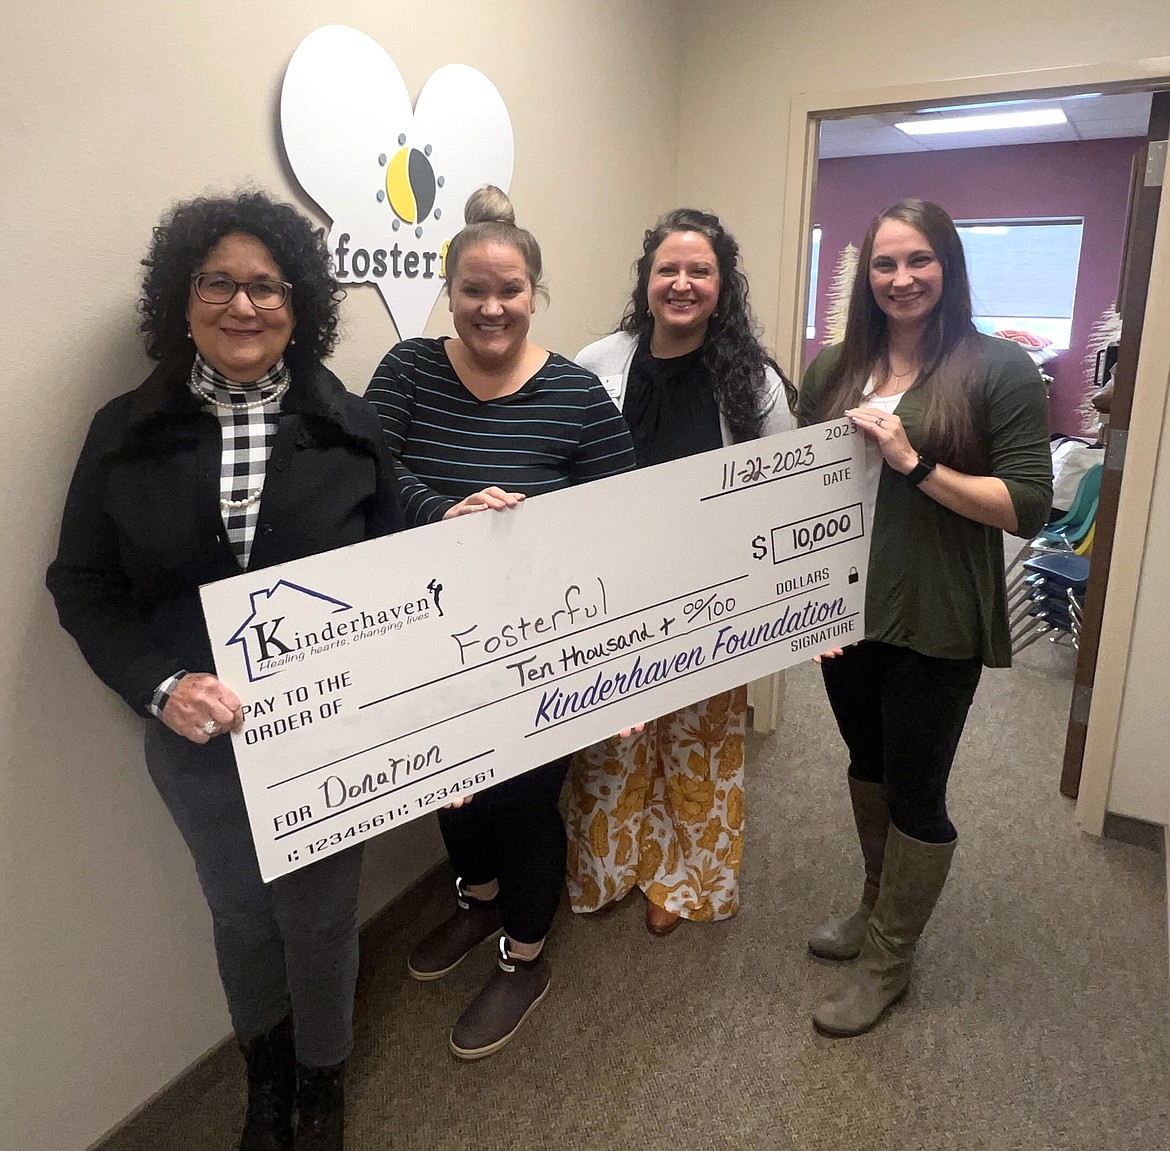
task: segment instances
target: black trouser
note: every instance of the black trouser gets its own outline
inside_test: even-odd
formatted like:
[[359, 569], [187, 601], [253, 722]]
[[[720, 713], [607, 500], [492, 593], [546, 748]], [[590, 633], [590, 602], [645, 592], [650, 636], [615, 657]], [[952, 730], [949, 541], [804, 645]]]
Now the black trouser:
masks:
[[266, 883], [262, 880], [230, 739], [222, 735], [203, 745], [194, 744], [152, 719], [146, 727], [145, 753], [148, 770], [190, 851], [211, 914], [219, 970], [236, 1034], [241, 1044], [266, 1031], [292, 1010], [297, 1060], [311, 1066], [331, 1066], [345, 1059], [351, 1050], [354, 994], [358, 965], [357, 903], [362, 856], [361, 844]]
[[822, 660], [821, 668], [829, 700], [850, 755], [849, 774], [860, 781], [883, 783], [893, 824], [906, 835], [925, 842], [950, 842], [957, 836], [946, 810], [946, 787], [951, 765], [982, 670], [980, 659], [957, 660], [928, 657], [903, 647], [865, 640], [836, 658]]
[[570, 761], [567, 756], [505, 781], [475, 796], [468, 805], [439, 811], [439, 823], [451, 863], [466, 886], [499, 881], [499, 903], [505, 933], [518, 943], [538, 943], [548, 933], [558, 904], [565, 874], [567, 839], [558, 801]]

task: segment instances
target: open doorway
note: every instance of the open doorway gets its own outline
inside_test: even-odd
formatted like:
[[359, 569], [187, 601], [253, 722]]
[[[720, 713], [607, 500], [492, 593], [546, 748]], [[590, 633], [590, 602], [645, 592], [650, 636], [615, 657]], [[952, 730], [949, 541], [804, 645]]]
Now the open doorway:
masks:
[[[1095, 438], [1100, 414], [1088, 404], [1094, 380], [1085, 356], [1094, 356], [1103, 334], [1114, 335], [1133, 158], [1145, 140], [1151, 97], [1148, 92], [1109, 95], [1082, 93], [1040, 102], [981, 102], [961, 114], [953, 104], [870, 114], [821, 122], [817, 178], [812, 212], [814, 229], [819, 229], [819, 260], [807, 326], [805, 362], [821, 347], [842, 338], [841, 294], [851, 282], [852, 260], [865, 229], [875, 212], [904, 196], [913, 195], [940, 203], [958, 224], [966, 252], [977, 324], [982, 331], [1016, 333], [1048, 377], [1052, 431], [1072, 436]], [[896, 126], [982, 123], [1014, 112], [1051, 109], [1066, 116], [1063, 123], [911, 135]]]
[[[941, 138], [924, 147], [893, 126], [919, 113], [938, 120], [974, 104], [1001, 104], [993, 93], [974, 94], [976, 80], [963, 99], [944, 99], [896, 104], [876, 91], [868, 108], [851, 93], [835, 101], [794, 100], [790, 151], [796, 159], [804, 147], [804, 185], [789, 185], [802, 204], [799, 262], [787, 259], [781, 274], [796, 271], [797, 284], [807, 284], [808, 237], [814, 224], [820, 226], [817, 300], [793, 326], [793, 345], [803, 362], [832, 334], [834, 288], [839, 301], [842, 276], [848, 277], [846, 248], [832, 220], [833, 168], [851, 169], [846, 183], [871, 195], [855, 228], [857, 244], [871, 215], [904, 194], [938, 200], [983, 243], [1000, 244], [1001, 238], [1033, 240], [1022, 229], [1040, 227], [1061, 243], [1042, 249], [1044, 266], [1072, 265], [1074, 284], [1054, 291], [1049, 283], [1041, 301], [1028, 307], [1009, 291], [982, 309], [990, 331], [1008, 328], [1036, 337], [1051, 379], [1053, 426], [1059, 432], [1097, 443], [1096, 414], [1087, 402], [1102, 380], [1092, 340], [1109, 344], [1115, 322], [1104, 319], [1118, 297], [1133, 157], [1146, 142], [1150, 89], [1163, 83], [1146, 83], [1146, 91], [1098, 95], [1082, 89], [1046, 90], [1044, 104], [1073, 106], [1072, 126], [1013, 143], [988, 135], [967, 137], [961, 148], [943, 147]], [[998, 159], [1009, 168], [981, 177], [971, 165], [975, 157]], [[1031, 332], [1037, 321], [1060, 320], [1068, 330]], [[1020, 106], [1031, 100], [1018, 88], [1002, 98]], [[1113, 636], [1122, 649], [1121, 674], [1113, 686], [1119, 693], [1127, 636]], [[1089, 197], [1073, 205], [1075, 184]], [[1052, 302], [1064, 292], [1064, 315]], [[1140, 559], [1140, 539], [1127, 541]], [[819, 126], [821, 157], [818, 165], [816, 130]]]

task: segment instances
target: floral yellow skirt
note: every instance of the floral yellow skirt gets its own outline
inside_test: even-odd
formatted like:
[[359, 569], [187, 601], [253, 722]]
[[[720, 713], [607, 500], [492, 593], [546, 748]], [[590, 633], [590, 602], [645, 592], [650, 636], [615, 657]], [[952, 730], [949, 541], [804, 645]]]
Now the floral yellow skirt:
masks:
[[569, 838], [567, 881], [573, 911], [588, 912], [624, 897], [636, 884], [654, 904], [698, 922], [728, 918], [738, 911], [738, 878], [743, 852], [744, 812], [743, 768], [747, 702], [746, 687], [740, 687], [647, 723], [645, 731], [623, 740], [616, 737], [578, 752], [570, 772], [570, 793], [566, 817]]

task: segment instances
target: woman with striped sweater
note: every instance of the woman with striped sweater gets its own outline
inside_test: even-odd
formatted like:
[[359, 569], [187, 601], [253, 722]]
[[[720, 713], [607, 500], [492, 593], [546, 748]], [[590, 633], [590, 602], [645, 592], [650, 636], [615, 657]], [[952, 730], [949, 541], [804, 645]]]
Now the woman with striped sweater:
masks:
[[[408, 527], [488, 510], [507, 511], [529, 497], [633, 469], [635, 456], [627, 427], [596, 375], [529, 341], [529, 326], [541, 285], [542, 259], [535, 237], [517, 226], [509, 199], [491, 186], [472, 194], [465, 211], [466, 226], [452, 239], [445, 258], [446, 283], [456, 338], [414, 338], [397, 344], [382, 360], [365, 394], [379, 412], [396, 467]], [[515, 777], [439, 813], [440, 828], [457, 877], [454, 913], [419, 942], [407, 960], [411, 976], [424, 981], [446, 976], [475, 946], [502, 931], [497, 970], [454, 1025], [449, 1042], [454, 1055], [466, 1059], [484, 1058], [504, 1045], [548, 991], [550, 975], [542, 948], [558, 902], [566, 864], [566, 834], [557, 803], [568, 764], [567, 756]]]

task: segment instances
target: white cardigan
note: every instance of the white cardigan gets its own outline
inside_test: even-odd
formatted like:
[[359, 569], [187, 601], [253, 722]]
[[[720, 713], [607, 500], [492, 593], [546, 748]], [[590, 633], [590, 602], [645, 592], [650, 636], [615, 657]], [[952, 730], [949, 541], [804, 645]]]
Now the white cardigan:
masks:
[[[576, 363], [598, 375], [611, 398], [620, 410], [623, 406], [629, 371], [637, 344], [637, 336], [621, 330], [586, 346], [574, 358]], [[767, 367], [765, 377], [768, 388], [765, 422], [760, 434], [764, 437], [790, 430], [793, 426], [781, 378], [771, 367]], [[724, 446], [731, 445], [734, 441], [721, 411], [720, 428]]]

